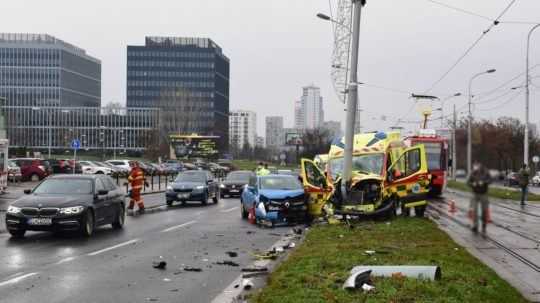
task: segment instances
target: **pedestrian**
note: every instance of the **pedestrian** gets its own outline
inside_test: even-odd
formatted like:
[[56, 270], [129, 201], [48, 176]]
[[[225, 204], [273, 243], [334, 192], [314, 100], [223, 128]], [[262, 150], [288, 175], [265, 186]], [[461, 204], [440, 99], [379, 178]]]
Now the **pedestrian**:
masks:
[[527, 164], [523, 164], [522, 167], [519, 172], [519, 184], [521, 188], [521, 206], [525, 205], [528, 193], [528, 189], [530, 174]]
[[261, 176], [265, 176], [270, 174], [270, 171], [268, 169], [268, 165], [261, 162], [260, 162], [256, 170], [256, 175]]
[[469, 176], [467, 183], [471, 188], [473, 192], [473, 196], [470, 202], [470, 209], [471, 215], [473, 222], [472, 230], [474, 233], [478, 233], [478, 209], [481, 205], [482, 234], [486, 234], [486, 228], [489, 216], [489, 202], [487, 193], [488, 193], [489, 184], [491, 183], [491, 178], [487, 169], [482, 165], [478, 162], [474, 162], [473, 169]]
[[128, 183], [129, 181], [131, 187], [130, 196], [130, 202], [128, 208], [128, 212], [133, 212], [134, 207], [136, 203], [139, 209], [138, 212], [141, 214], [145, 212], [145, 207], [142, 198], [141, 193], [143, 186], [145, 183], [145, 179], [143, 170], [139, 166], [138, 162], [134, 161], [130, 161], [129, 163], [131, 170], [128, 179]]

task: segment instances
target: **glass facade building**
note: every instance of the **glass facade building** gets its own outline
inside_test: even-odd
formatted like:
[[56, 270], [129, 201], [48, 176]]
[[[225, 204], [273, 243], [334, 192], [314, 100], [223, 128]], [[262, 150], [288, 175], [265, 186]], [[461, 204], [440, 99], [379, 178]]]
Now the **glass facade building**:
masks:
[[158, 37], [146, 37], [144, 46], [127, 46], [127, 107], [155, 107], [163, 109], [162, 126], [170, 133], [209, 135], [220, 136], [219, 147], [222, 152], [228, 148], [229, 138], [229, 60], [223, 53], [221, 48], [210, 39], [202, 38]]
[[40, 34], [22, 34], [0, 33], [0, 100], [9, 106], [64, 106], [87, 107], [99, 107], [101, 102], [101, 61], [86, 54], [84, 50], [51, 36]]

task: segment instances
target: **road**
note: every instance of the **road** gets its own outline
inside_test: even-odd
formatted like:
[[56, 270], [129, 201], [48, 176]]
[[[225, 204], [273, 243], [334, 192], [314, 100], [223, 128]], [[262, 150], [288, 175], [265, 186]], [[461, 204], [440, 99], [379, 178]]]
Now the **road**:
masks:
[[[174, 206], [167, 210], [136, 217], [128, 217], [125, 228], [119, 231], [106, 227], [99, 228], [93, 237], [86, 239], [74, 236], [35, 232], [28, 232], [24, 239], [11, 239], [7, 233], [0, 234], [0, 302], [82, 302], [210, 302], [239, 276], [241, 267], [249, 265], [253, 262], [251, 254], [254, 250], [266, 250], [280, 238], [273, 233], [285, 231], [260, 229], [240, 219], [239, 199], [222, 199], [219, 204]], [[144, 196], [147, 204], [158, 205], [164, 202], [163, 193]], [[152, 262], [160, 258], [168, 263], [166, 270], [153, 269]], [[229, 260], [239, 263], [240, 267], [223, 266], [214, 263]], [[203, 272], [188, 272], [181, 270], [185, 266], [201, 267]], [[238, 257], [232, 259], [226, 255], [227, 251], [238, 251]]]

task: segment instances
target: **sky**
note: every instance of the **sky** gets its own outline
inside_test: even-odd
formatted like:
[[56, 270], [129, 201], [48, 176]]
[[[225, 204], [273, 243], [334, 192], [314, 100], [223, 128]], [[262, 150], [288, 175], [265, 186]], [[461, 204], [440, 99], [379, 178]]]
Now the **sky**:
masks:
[[[231, 59], [230, 91], [230, 108], [257, 111], [259, 135], [264, 135], [264, 117], [274, 115], [284, 115], [286, 126], [293, 127], [294, 101], [300, 98], [302, 87], [312, 84], [319, 86], [323, 95], [326, 120], [345, 121], [344, 107], [334, 91], [330, 76], [333, 36], [331, 23], [315, 17], [318, 12], [330, 14], [330, 4], [335, 9], [338, 0], [165, 0], [67, 1], [17, 0], [0, 3], [0, 28], [2, 32], [29, 33], [46, 33], [85, 49], [89, 55], [99, 58], [102, 63], [102, 104], [113, 102], [126, 103], [126, 45], [143, 45], [145, 36], [178, 36], [211, 38], [222, 47], [225, 54]], [[505, 115], [525, 120], [524, 88], [510, 89], [525, 84], [523, 76], [493, 91], [525, 70], [526, 36], [532, 25], [502, 22], [492, 28], [459, 64], [432, 89], [434, 84], [490, 25], [491, 21], [444, 7], [427, 0], [396, 1], [392, 0], [369, 0], [362, 13], [360, 41], [359, 80], [368, 85], [360, 87], [359, 100], [362, 109], [361, 122], [365, 130], [384, 130], [402, 120], [401, 126], [412, 129], [418, 126], [415, 121], [420, 119], [419, 105], [409, 98], [410, 93], [428, 93], [444, 98], [459, 92], [462, 96], [444, 101], [444, 115], [449, 114], [454, 103], [462, 116], [466, 108], [469, 80], [474, 74], [493, 68], [498, 69], [495, 73], [481, 76], [474, 80], [472, 88], [474, 99], [473, 113], [475, 117], [493, 119]], [[511, 0], [436, 0], [444, 3], [494, 19], [507, 7]], [[500, 21], [540, 22], [540, 0], [516, 0]], [[531, 95], [531, 122], [540, 123], [540, 66], [531, 71], [532, 78]], [[540, 63], [540, 28], [531, 38], [531, 66]], [[433, 122], [433, 127], [441, 125], [439, 120]], [[441, 108], [440, 101], [432, 107]], [[437, 110], [432, 117], [441, 116]]]

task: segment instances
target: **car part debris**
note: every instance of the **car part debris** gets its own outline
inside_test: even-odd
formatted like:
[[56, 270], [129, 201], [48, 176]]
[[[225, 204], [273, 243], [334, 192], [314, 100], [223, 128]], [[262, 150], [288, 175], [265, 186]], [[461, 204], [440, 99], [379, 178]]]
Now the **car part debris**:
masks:
[[371, 282], [371, 276], [372, 270], [367, 270], [363, 271], [359, 271], [353, 272], [345, 282], [343, 285], [343, 289], [355, 289], [362, 288], [363, 285]]
[[375, 287], [366, 283], [364, 283], [361, 288], [363, 288], [361, 289], [365, 292], [369, 292], [375, 289]]
[[300, 228], [293, 228], [293, 232], [298, 235], [301, 235], [303, 232], [304, 231]]
[[242, 279], [242, 288], [245, 290], [249, 290], [253, 288], [254, 286], [253, 282], [249, 279]]
[[221, 265], [225, 265], [229, 266], [238, 267], [239, 265], [238, 263], [228, 260], [224, 261], [219, 261], [214, 264]]
[[171, 279], [167, 278], [164, 278], [163, 281], [166, 282], [171, 282]]
[[187, 266], [183, 268], [184, 271], [193, 272], [202, 272], [202, 269], [200, 268], [188, 266]]
[[366, 255], [370, 255], [370, 256], [375, 254], [377, 252], [373, 250], [366, 250], [365, 253]]
[[278, 246], [276, 247], [274, 247], [272, 251], [273, 252], [277, 253], [281, 253], [284, 252], [284, 247]]
[[154, 261], [153, 264], [153, 268], [164, 270], [166, 268], [167, 264], [165, 261]]
[[268, 275], [269, 273], [268, 271], [264, 271], [262, 272], [256, 272], [246, 273], [242, 275], [242, 278], [251, 278], [255, 277], [264, 276]]
[[238, 253], [233, 251], [227, 251], [226, 253], [229, 257], [233, 258], [238, 256]]
[[269, 235], [274, 236], [276, 236], [281, 237], [282, 235], [278, 233], [269, 233]]
[[296, 246], [294, 242], [292, 242], [283, 247], [285, 249], [291, 249], [295, 247]]
[[268, 260], [266, 259], [274, 260], [278, 258], [278, 253], [274, 251], [269, 251], [269, 252], [253, 254], [254, 257], [259, 260]]
[[391, 277], [397, 273], [399, 273], [405, 277], [415, 278], [419, 279], [436, 280], [441, 280], [441, 268], [437, 266], [356, 266], [351, 270], [351, 274], [353, 275], [359, 272], [362, 273], [362, 272], [371, 271], [373, 276]]
[[268, 268], [264, 267], [252, 267], [248, 268], [242, 268], [241, 272], [268, 272]]

